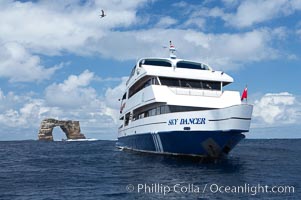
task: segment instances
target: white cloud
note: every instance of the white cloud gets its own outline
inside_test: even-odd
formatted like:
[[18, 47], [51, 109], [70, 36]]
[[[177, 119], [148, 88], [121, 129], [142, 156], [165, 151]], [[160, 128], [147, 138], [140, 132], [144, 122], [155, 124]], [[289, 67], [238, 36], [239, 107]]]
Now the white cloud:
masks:
[[[113, 33], [109, 36], [103, 38], [99, 41], [95, 41], [94, 45], [101, 43], [102, 46], [92, 45], [89, 47], [99, 52], [106, 57], [122, 60], [134, 59], [151, 55], [154, 56], [168, 56], [168, 51], [162, 48], [162, 46], [168, 45], [168, 41], [172, 40], [178, 51], [177, 53], [178, 57], [189, 59], [199, 60], [207, 62], [215, 68], [221, 69], [233, 69], [242, 64], [264, 60], [274, 59], [278, 56], [278, 52], [271, 45], [273, 39], [277, 38], [275, 34], [273, 34], [273, 30], [263, 29], [255, 30], [243, 33], [229, 34], [206, 34], [192, 30], [170, 29], [149, 29], [151, 30], [146, 30], [131, 32], [125, 32]], [[132, 48], [128, 48], [130, 45]]]
[[0, 47], [0, 77], [8, 78], [12, 82], [22, 82], [41, 81], [45, 79], [49, 79], [53, 74], [61, 66], [56, 66], [49, 68], [47, 68], [41, 64], [39, 56], [33, 55], [29, 52], [21, 45], [17, 43], [6, 43]]
[[227, 25], [238, 28], [248, 28], [261, 23], [288, 16], [293, 14], [301, 9], [301, 0], [223, 0], [223, 7], [216, 7], [196, 6], [192, 7], [188, 5], [185, 6], [191, 11], [191, 15], [209, 19], [210, 17], [219, 18], [226, 22], [226, 26]]
[[49, 107], [45, 105], [44, 100], [40, 99], [34, 99], [28, 94], [20, 96], [21, 95], [16, 95], [10, 92], [7, 95], [3, 95], [4, 98], [1, 100], [1, 104], [7, 105], [5, 107], [1, 107], [0, 121], [1, 127], [9, 127], [20, 130], [23, 130], [27, 128], [31, 128], [34, 126], [38, 127], [40, 125], [36, 123], [38, 123], [46, 116], [56, 117], [62, 114], [58, 108], [54, 107]]
[[242, 0], [222, 0], [222, 2], [227, 6], [231, 6], [236, 5]]
[[187, 19], [183, 25], [185, 27], [195, 26], [201, 29], [204, 29], [206, 24], [206, 20], [204, 18], [198, 17], [192, 17], [188, 19], [188, 21]]
[[286, 92], [280, 93], [270, 93], [266, 94], [259, 99], [255, 101], [253, 114], [254, 120], [254, 126], [279, 126], [287, 124], [298, 124], [301, 118], [300, 111], [301, 113], [301, 101], [297, 99], [294, 95]]
[[49, 86], [45, 90], [45, 99], [47, 103], [52, 106], [65, 107], [72, 108], [82, 106], [88, 104], [95, 99], [97, 95], [95, 89], [88, 86], [93, 79], [95, 74], [87, 70], [78, 76], [74, 75], [70, 75], [67, 80], [62, 83], [57, 84], [55, 83]]
[[[27, 101], [27, 98], [23, 96], [19, 96], [14, 94], [13, 92], [8, 92], [10, 93], [6, 94], [0, 89], [0, 113], [4, 113], [7, 110], [12, 109], [23, 102]], [[29, 94], [28, 97], [29, 99]]]
[[236, 13], [230, 13], [226, 14], [224, 13], [219, 16], [232, 26], [240, 28], [249, 27], [255, 24], [261, 23], [276, 18], [289, 15], [301, 9], [301, 2], [298, 0], [247, 0], [241, 2], [237, 9]]
[[[210, 43], [210, 50], [208, 51], [208, 55], [213, 55], [216, 57], [213, 59], [222, 60], [228, 60], [234, 64], [244, 63], [263, 60], [268, 59], [274, 59], [277, 55], [277, 51], [273, 49], [270, 45], [271, 37], [271, 32], [267, 30], [256, 30], [240, 34], [227, 34], [215, 35], [211, 38]], [[233, 64], [231, 63], [220, 63], [223, 64]]]
[[[85, 46], [87, 46], [92, 39], [98, 39], [109, 33], [112, 28], [119, 27], [117, 28], [126, 27], [138, 23], [136, 15], [136, 9], [146, 1], [137, 1], [116, 0], [112, 1], [88, 1], [84, 3], [81, 1], [65, 1], [60, 3], [49, 1], [25, 2], [13, 1], [3, 1], [0, 6], [0, 40], [7, 42], [15, 41], [21, 44], [26, 48], [32, 51], [48, 55], [61, 54], [59, 53], [66, 51], [82, 55], [94, 53], [92, 52], [87, 52]], [[104, 19], [99, 19], [100, 9], [105, 9], [107, 15]]]
[[172, 4], [174, 7], [185, 8], [189, 6], [189, 4], [185, 1], [179, 1], [181, 2], [177, 2]]
[[1, 102], [4, 98], [4, 95], [2, 90], [1, 89], [0, 87], [0, 100]]
[[166, 28], [171, 26], [177, 23], [177, 20], [171, 17], [167, 16], [160, 18], [159, 22], [156, 24], [156, 27], [161, 28]]
[[[167, 46], [169, 40], [173, 40], [178, 49], [178, 55], [183, 58], [204, 60], [210, 64], [219, 68], [226, 66], [233, 68], [245, 63], [263, 60], [272, 59], [278, 56], [277, 51], [272, 48], [272, 41], [280, 39], [271, 33], [278, 28], [273, 30], [263, 29], [257, 29], [243, 33], [219, 33], [213, 34], [201, 32], [190, 29], [163, 29], [179, 23], [176, 19], [169, 17], [162, 17], [155, 28], [135, 30], [131, 30], [131, 26], [141, 23], [136, 13], [139, 8], [149, 1], [115, 1], [88, 1], [84, 3], [81, 1], [71, 2], [66, 2], [59, 4], [49, 1], [28, 2], [26, 3], [5, 1], [4, 5], [0, 6], [0, 40], [5, 42], [14, 41], [23, 47], [28, 53], [33, 54], [36, 52], [43, 55], [56, 55], [65, 52], [80, 55], [90, 55], [99, 54], [104, 57], [122, 60], [136, 59], [137, 57], [148, 56], [168, 56], [168, 52], [161, 48]], [[220, 17], [228, 16], [222, 9], [218, 8], [209, 9], [203, 8], [200, 10], [194, 11], [182, 25], [182, 27], [195, 27], [203, 29], [206, 23], [205, 18], [209, 16]], [[184, 6], [191, 10], [193, 7], [184, 2], [180, 2], [172, 5], [179, 7]], [[101, 20], [98, 16], [101, 9], [105, 9], [107, 16]], [[120, 28], [126, 28], [121, 32]]]
[[117, 86], [113, 88], [108, 88], [105, 94], [106, 112], [106, 114], [112, 116], [113, 119], [115, 119], [116, 124], [119, 118], [120, 104], [122, 103], [118, 100], [121, 99], [125, 91], [126, 82], [128, 78], [129, 77], [124, 77], [121, 79], [121, 83]]
[[239, 27], [247, 27], [260, 22], [268, 20], [272, 18], [277, 14], [282, 11], [282, 8], [286, 5], [287, 1], [286, 0], [274, 1], [265, 1], [259, 0], [261, 1], [245, 1], [238, 7], [237, 12], [235, 15], [231, 15], [228, 17], [228, 21], [231, 25]]
[[[75, 75], [70, 75], [63, 83], [55, 84], [57, 83], [51, 85], [45, 89], [45, 101], [46, 105], [53, 107], [57, 107], [64, 111], [85, 121], [94, 122], [94, 118], [95, 119], [99, 117], [103, 119], [104, 115], [105, 116], [112, 121], [108, 124], [110, 126], [115, 123], [117, 123], [118, 119], [120, 103], [118, 100], [122, 96], [125, 89], [125, 85], [126, 77], [122, 78], [120, 84], [113, 88], [110, 87], [106, 89], [104, 95], [99, 95], [97, 91], [89, 85], [95, 78], [95, 74], [87, 70], [86, 70], [77, 76]], [[97, 126], [106, 126], [105, 124], [101, 123]]]

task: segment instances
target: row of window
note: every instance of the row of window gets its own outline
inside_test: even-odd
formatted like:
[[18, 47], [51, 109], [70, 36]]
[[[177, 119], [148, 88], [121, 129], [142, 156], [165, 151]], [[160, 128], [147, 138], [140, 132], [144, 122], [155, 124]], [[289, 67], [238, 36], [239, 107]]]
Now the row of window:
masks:
[[[176, 63], [176, 67], [179, 68], [193, 69], [200, 70], [209, 70], [209, 67], [206, 65], [202, 63], [191, 62], [187, 61], [179, 61]], [[148, 65], [164, 67], [172, 67], [172, 63], [167, 60], [163, 59], [143, 59], [139, 64], [139, 66], [144, 65]]]
[[141, 80], [134, 84], [129, 90], [129, 97], [133, 96], [135, 94], [144, 88], [151, 85], [159, 85], [158, 81], [156, 77], [152, 77], [152, 78]]
[[162, 85], [165, 85], [175, 87], [192, 88], [197, 89], [216, 90], [221, 90], [221, 82], [213, 81], [194, 80], [184, 79], [178, 79], [172, 78], [160, 77], [160, 81]]
[[155, 108], [150, 109], [137, 115], [134, 115], [134, 119], [139, 119], [151, 116], [153, 116], [161, 114], [170, 113], [170, 111], [169, 106], [165, 105], [161, 106], [159, 106]]
[[[186, 79], [180, 79], [163, 77], [159, 77], [162, 86], [163, 85], [174, 87], [187, 88], [196, 89], [215, 90], [221, 90], [221, 82], [213, 81], [194, 80]], [[130, 97], [137, 93], [137, 92], [150, 85], [159, 85], [158, 80], [156, 77], [152, 77], [154, 78], [150, 78], [147, 80], [142, 80], [133, 85], [129, 90], [129, 97]]]
[[163, 114], [169, 113], [180, 112], [196, 111], [201, 110], [209, 110], [210, 108], [193, 107], [187, 106], [181, 106], [165, 105], [161, 105], [163, 106], [159, 106], [137, 114], [134, 114], [133, 120], [141, 119], [147, 117]]

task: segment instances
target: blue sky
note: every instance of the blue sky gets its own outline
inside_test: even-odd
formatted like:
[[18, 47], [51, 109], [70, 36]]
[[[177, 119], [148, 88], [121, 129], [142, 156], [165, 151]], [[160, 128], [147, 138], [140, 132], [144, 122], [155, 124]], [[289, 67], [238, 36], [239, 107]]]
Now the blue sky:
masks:
[[[86, 136], [101, 139], [115, 139], [117, 134], [119, 104], [118, 100], [123, 91], [126, 78], [138, 57], [149, 56], [165, 57], [169, 53], [163, 48], [171, 39], [178, 50], [178, 57], [207, 62], [215, 69], [227, 71], [236, 81], [226, 89], [242, 91], [247, 83], [249, 94], [249, 102], [254, 104], [253, 120], [248, 138], [300, 138], [301, 126], [299, 122], [301, 118], [301, 66], [301, 0], [213, 0], [195, 1], [149, 0], [110, 0], [106, 1], [82, 0], [69, 0], [58, 3], [54, 1], [23, 1], [1, 0], [0, 8], [0, 140], [36, 139], [40, 121], [47, 117], [80, 120], [82, 131]], [[56, 127], [55, 132], [56, 139], [63, 138], [63, 133]], [[101, 8], [106, 11], [107, 16], [101, 20], [99, 16]]]

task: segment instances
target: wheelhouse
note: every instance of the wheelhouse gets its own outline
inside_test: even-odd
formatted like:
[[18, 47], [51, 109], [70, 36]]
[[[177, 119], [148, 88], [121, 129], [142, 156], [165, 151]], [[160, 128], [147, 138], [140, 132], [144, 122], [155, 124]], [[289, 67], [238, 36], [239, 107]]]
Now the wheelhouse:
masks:
[[[189, 91], [189, 93], [185, 93], [185, 95], [211, 96], [221, 96], [224, 87], [233, 81], [226, 79], [222, 79], [223, 72], [217, 72], [207, 65], [203, 63], [194, 62], [185, 60], [176, 59], [154, 58], [145, 58], [139, 60], [132, 70], [127, 83], [127, 90], [124, 94], [121, 101], [120, 120], [124, 120], [123, 126], [128, 126], [131, 121], [135, 121], [143, 118], [175, 112], [183, 112], [215, 109], [198, 106], [167, 105], [166, 103], [158, 102], [153, 102], [141, 104], [141, 106], [135, 106], [132, 108], [128, 108], [124, 113], [125, 102], [129, 101], [136, 96], [135, 95], [151, 86], [167, 87], [174, 91], [174, 90]], [[188, 76], [184, 78], [181, 75], [177, 76], [172, 75], [176, 73], [177, 69], [186, 72]], [[199, 78], [194, 75], [200, 73], [206, 75], [201, 78]], [[159, 73], [148, 73], [150, 69]], [[164, 70], [170, 70], [168, 71], [161, 72]], [[140, 104], [138, 101], [137, 105]], [[190, 73], [191, 77], [189, 77]]]

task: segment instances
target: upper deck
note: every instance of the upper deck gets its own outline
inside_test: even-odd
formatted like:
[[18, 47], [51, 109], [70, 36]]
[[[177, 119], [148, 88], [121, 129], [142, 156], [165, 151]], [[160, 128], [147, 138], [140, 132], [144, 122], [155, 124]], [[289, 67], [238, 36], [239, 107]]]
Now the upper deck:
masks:
[[181, 59], [169, 58], [141, 58], [136, 64], [132, 70], [131, 74], [127, 82], [127, 88], [131, 87], [137, 81], [146, 76], [152, 76], [172, 78], [177, 78], [197, 80], [210, 81], [215, 81], [223, 83], [223, 86], [233, 82], [233, 78], [221, 71], [216, 71], [212, 69], [209, 65], [203, 63], [186, 60]]

